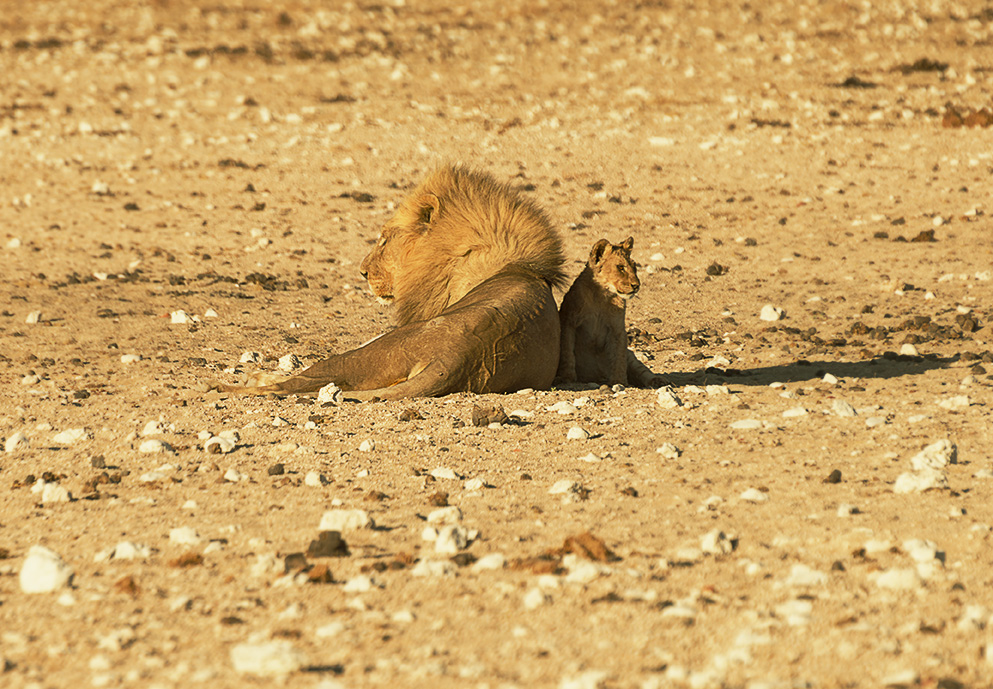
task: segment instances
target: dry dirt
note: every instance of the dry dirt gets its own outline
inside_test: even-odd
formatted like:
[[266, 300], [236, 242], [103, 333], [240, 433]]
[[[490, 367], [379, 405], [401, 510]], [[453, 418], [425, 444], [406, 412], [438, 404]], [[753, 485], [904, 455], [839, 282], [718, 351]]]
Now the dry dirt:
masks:
[[[992, 281], [993, 128], [942, 126], [950, 106], [965, 113], [990, 106], [993, 92], [993, 6], [987, 2], [617, 2], [287, 2], [5, 2], [0, 7], [0, 436], [11, 451], [0, 455], [0, 683], [5, 687], [244, 687], [280, 682], [303, 687], [984, 687], [993, 681]], [[463, 161], [523, 187], [560, 226], [574, 274], [596, 239], [633, 237], [644, 287], [627, 312], [633, 348], [668, 379], [683, 406], [661, 407], [653, 390], [561, 390], [321, 407], [309, 400], [229, 398], [197, 391], [205, 378], [236, 379], [294, 353], [305, 362], [353, 347], [389, 327], [390, 314], [369, 295], [357, 268], [394, 203], [433, 166]], [[317, 537], [323, 513], [338, 508], [366, 510], [377, 526], [344, 531], [349, 556], [292, 558]], [[38, 544], [57, 552], [74, 573], [71, 585], [48, 593], [23, 593], [20, 576], [29, 548]], [[957, 461], [930, 475], [940, 486], [924, 492], [894, 492], [913, 455], [943, 438], [957, 446]], [[475, 538], [453, 561], [423, 537], [428, 515], [447, 499]], [[527, 412], [501, 428], [472, 426], [477, 403]], [[201, 432], [238, 431], [238, 446], [228, 454], [206, 454]], [[284, 651], [283, 667], [243, 664], [269, 647]], [[122, 541], [142, 546], [134, 559], [107, 556]], [[183, 545], [169, 535], [184, 526], [200, 541]], [[779, 322], [759, 318], [766, 304], [785, 310]], [[172, 451], [139, 452], [148, 439], [162, 440]], [[547, 408], [582, 398], [571, 415]], [[548, 493], [560, 480], [575, 484], [571, 493]], [[260, 363], [238, 364], [245, 351], [260, 352]], [[575, 425], [592, 437], [566, 439]]]

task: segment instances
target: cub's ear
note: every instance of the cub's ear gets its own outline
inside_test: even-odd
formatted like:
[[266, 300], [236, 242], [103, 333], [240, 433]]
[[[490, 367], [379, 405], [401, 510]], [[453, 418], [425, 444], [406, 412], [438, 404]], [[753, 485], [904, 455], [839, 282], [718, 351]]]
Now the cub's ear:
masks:
[[611, 244], [605, 239], [600, 239], [592, 247], [589, 258], [589, 264], [592, 266], [597, 265], [602, 261], [604, 253]]
[[424, 193], [417, 199], [418, 217], [419, 222], [425, 226], [429, 226], [435, 218], [440, 207], [440, 200], [434, 193]]
[[633, 248], [633, 237], [629, 237], [620, 244], [621, 247], [629, 253]]

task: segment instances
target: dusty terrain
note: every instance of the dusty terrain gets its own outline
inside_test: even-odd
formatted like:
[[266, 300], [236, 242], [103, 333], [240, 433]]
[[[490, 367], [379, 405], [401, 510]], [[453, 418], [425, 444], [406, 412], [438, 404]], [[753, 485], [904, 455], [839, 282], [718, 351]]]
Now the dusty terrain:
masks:
[[[978, 111], [993, 101], [993, 5], [981, 2], [832, 3], [624, 2], [317, 3], [5, 2], [0, 3], [0, 403], [0, 659], [2, 687], [244, 687], [286, 682], [300, 687], [984, 687], [993, 682], [993, 328], [993, 128], [942, 126], [947, 110]], [[204, 379], [237, 380], [293, 353], [304, 362], [353, 347], [389, 327], [391, 315], [369, 295], [357, 268], [394, 203], [432, 167], [450, 160], [479, 166], [526, 189], [560, 226], [575, 274], [595, 239], [634, 236], [643, 289], [627, 311], [633, 349], [669, 381], [680, 403], [660, 404], [654, 390], [560, 390], [372, 404], [233, 398], [198, 392]], [[349, 554], [306, 553], [326, 511], [363, 509], [375, 524], [342, 532]], [[34, 594], [22, 573], [33, 545], [54, 550], [73, 574], [70, 584]], [[423, 537], [429, 515], [445, 503], [458, 507], [471, 542], [454, 556]], [[942, 439], [957, 447], [956, 462], [914, 472], [910, 458]], [[471, 423], [475, 405], [498, 405], [515, 417], [496, 428]], [[225, 430], [238, 433], [232, 452], [209, 454], [204, 440]], [[784, 310], [780, 321], [760, 318], [765, 306]]]

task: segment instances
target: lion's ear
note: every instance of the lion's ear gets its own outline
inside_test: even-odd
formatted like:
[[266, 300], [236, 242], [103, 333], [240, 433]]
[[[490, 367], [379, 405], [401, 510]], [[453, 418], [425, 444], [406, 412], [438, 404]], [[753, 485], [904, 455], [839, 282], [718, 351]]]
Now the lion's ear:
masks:
[[590, 266], [599, 264], [602, 261], [605, 250], [609, 246], [609, 242], [605, 239], [599, 239], [594, 245], [591, 250], [589, 258], [589, 262]]
[[421, 224], [427, 226], [431, 224], [440, 208], [440, 199], [434, 193], [424, 193], [418, 199], [418, 218]]
[[629, 254], [633, 248], [633, 237], [629, 237], [622, 242], [620, 246], [625, 249]]

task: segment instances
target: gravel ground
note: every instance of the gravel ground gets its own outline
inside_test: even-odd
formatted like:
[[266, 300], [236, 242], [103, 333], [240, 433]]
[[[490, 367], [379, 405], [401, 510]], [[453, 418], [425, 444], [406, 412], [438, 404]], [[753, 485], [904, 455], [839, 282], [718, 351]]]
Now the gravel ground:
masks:
[[[0, 685], [11, 688], [248, 686], [355, 687], [984, 687], [993, 683], [993, 458], [990, 411], [993, 400], [993, 146], [984, 109], [993, 106], [993, 5], [981, 2], [828, 3], [506, 2], [265, 3], [5, 2], [0, 5], [0, 488]], [[368, 404], [239, 398], [197, 391], [206, 378], [230, 379], [351, 349], [390, 326], [390, 314], [369, 294], [357, 268], [397, 200], [431, 168], [453, 160], [478, 166], [525, 189], [560, 226], [574, 275], [596, 239], [634, 237], [643, 289], [627, 308], [631, 347], [672, 386], [670, 392], [578, 388]], [[474, 408], [501, 406], [509, 423], [474, 426]]]

